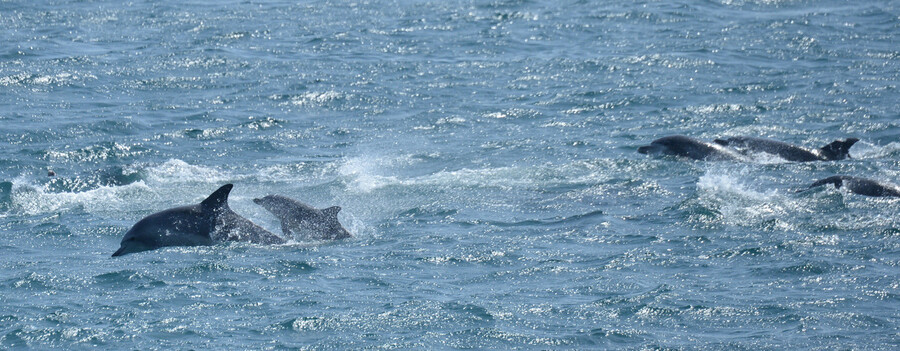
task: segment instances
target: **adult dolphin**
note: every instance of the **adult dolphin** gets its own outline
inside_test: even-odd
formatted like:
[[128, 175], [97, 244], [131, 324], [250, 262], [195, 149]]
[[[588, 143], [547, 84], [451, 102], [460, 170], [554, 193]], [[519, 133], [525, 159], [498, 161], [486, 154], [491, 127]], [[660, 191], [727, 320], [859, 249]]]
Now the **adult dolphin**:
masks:
[[845, 187], [850, 191], [857, 194], [878, 197], [900, 197], [900, 187], [892, 184], [882, 183], [871, 179], [852, 176], [837, 175], [825, 178], [814, 182], [809, 188], [832, 184], [837, 188]]
[[285, 240], [244, 218], [231, 210], [227, 202], [229, 194], [233, 187], [231, 183], [222, 186], [199, 204], [173, 208], [152, 214], [140, 220], [125, 233], [119, 248], [112, 256], [118, 256], [170, 246], [194, 246], [209, 245], [223, 241], [246, 241], [265, 244], [283, 244]]
[[283, 234], [289, 237], [299, 237], [312, 240], [332, 240], [348, 238], [352, 235], [344, 228], [338, 220], [337, 215], [341, 208], [337, 206], [321, 209], [321, 210], [287, 197], [279, 195], [268, 195], [252, 200], [257, 204], [261, 205], [277, 217], [281, 223]]
[[844, 140], [837, 140], [818, 149], [810, 150], [802, 147], [771, 139], [754, 137], [738, 136], [713, 140], [716, 144], [740, 149], [745, 152], [762, 152], [772, 154], [780, 157], [788, 161], [801, 162], [839, 160], [849, 158], [849, 149], [860, 139], [854, 138], [848, 138]]
[[665, 155], [685, 157], [698, 160], [718, 161], [717, 160], [737, 161], [744, 160], [739, 154], [720, 145], [705, 142], [689, 137], [681, 135], [674, 135], [660, 138], [652, 141], [650, 145], [638, 147], [638, 152], [643, 154], [656, 155]]

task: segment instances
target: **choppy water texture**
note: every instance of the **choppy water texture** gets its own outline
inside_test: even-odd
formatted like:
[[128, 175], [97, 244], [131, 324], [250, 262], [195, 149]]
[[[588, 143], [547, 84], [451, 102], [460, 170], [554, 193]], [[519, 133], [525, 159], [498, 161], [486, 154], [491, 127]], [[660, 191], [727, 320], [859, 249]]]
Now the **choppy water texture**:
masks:
[[[869, 198], [829, 187], [796, 193], [818, 178], [841, 173], [900, 183], [900, 98], [900, 4], [894, 1], [497, 1], [185, 1], [0, 1], [0, 282], [0, 348], [227, 349], [361, 348], [610, 349], [894, 349], [900, 347], [900, 199]], [[344, 241], [262, 246], [242, 243], [163, 249], [111, 259], [124, 232], [141, 217], [170, 207], [197, 203], [223, 183], [234, 183], [233, 210], [278, 233], [278, 222], [251, 198], [277, 192], [320, 207], [342, 205], [341, 220], [356, 237]], [[733, 135], [765, 136], [813, 148], [847, 137], [860, 137], [849, 160], [800, 164], [763, 158], [754, 163], [705, 162], [645, 157], [636, 147], [670, 133], [708, 139]]]

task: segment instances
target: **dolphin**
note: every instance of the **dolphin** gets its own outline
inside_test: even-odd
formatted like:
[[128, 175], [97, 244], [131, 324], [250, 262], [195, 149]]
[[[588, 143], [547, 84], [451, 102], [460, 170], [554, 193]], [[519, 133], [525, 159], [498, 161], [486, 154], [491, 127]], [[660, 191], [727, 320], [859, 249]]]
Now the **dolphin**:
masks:
[[772, 154], [780, 157], [788, 161], [803, 162], [818, 161], [839, 160], [850, 158], [849, 153], [849, 149], [860, 139], [854, 138], [848, 138], [844, 140], [837, 140], [818, 149], [812, 150], [775, 140], [764, 138], [739, 136], [722, 139], [715, 139], [714, 143], [724, 146], [728, 146], [740, 149], [745, 152], [762, 152]]
[[281, 221], [282, 231], [285, 236], [291, 237], [295, 234], [306, 239], [317, 240], [331, 240], [348, 238], [352, 236], [338, 221], [337, 215], [341, 208], [337, 206], [321, 209], [316, 209], [303, 203], [281, 195], [268, 195], [252, 200], [274, 214]]
[[851, 192], [862, 195], [878, 197], [900, 197], [900, 187], [892, 184], [882, 183], [871, 179], [859, 177], [838, 175], [825, 178], [814, 182], [809, 188], [830, 184], [834, 184], [835, 188], [840, 188], [844, 185]]
[[226, 209], [217, 217], [215, 230], [213, 239], [220, 242], [229, 241], [239, 241], [250, 242], [256, 244], [283, 244], [288, 241], [276, 235], [234, 212], [226, 205]]
[[177, 207], [152, 214], [140, 220], [125, 233], [119, 248], [112, 256], [118, 256], [170, 246], [194, 246], [209, 245], [223, 241], [247, 241], [255, 243], [274, 244], [284, 243], [285, 240], [269, 232], [237, 214], [230, 209], [227, 202], [228, 196], [234, 185], [226, 183], [199, 204]]
[[638, 147], [638, 152], [643, 154], [680, 156], [698, 160], [719, 161], [719, 160], [730, 161], [737, 161], [742, 160], [741, 156], [731, 150], [719, 145], [708, 143], [689, 137], [681, 135], [673, 135], [660, 138], [652, 141], [650, 145]]

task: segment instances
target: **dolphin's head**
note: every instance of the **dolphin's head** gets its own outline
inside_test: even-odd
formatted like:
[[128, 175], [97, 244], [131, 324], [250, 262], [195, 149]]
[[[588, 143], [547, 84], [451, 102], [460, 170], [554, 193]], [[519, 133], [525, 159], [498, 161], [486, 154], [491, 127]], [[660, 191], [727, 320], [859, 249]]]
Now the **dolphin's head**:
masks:
[[213, 240], [210, 236], [214, 229], [217, 216], [221, 215], [221, 208], [205, 210], [199, 205], [174, 208], [159, 212], [146, 217], [139, 221], [126, 232], [122, 240], [120, 249], [112, 255], [119, 256], [126, 254], [150, 250], [168, 246], [188, 246], [211, 245]]
[[118, 250], [112, 254], [112, 257], [122, 256], [122, 255], [156, 249], [157, 247], [148, 244], [135, 238], [131, 238], [122, 241]]
[[656, 154], [660, 152], [659, 148], [654, 145], [650, 144], [652, 145], [640, 146], [637, 151], [642, 154]]
[[266, 207], [271, 201], [271, 199], [272, 195], [270, 195], [260, 198], [255, 198], [254, 197], [253, 202], [261, 206]]
[[697, 142], [689, 137], [678, 135], [673, 136], [668, 136], [654, 140], [650, 145], [642, 146], [638, 148], [638, 153], [657, 156], [666, 155], [683, 155], [691, 153], [696, 146]]
[[135, 224], [124, 236], [121, 242], [120, 247], [116, 252], [112, 254], [113, 257], [120, 256], [127, 254], [151, 250], [161, 247], [161, 246], [157, 239], [158, 235], [156, 228], [146, 220], [142, 220]]
[[261, 198], [254, 198], [253, 202], [261, 206], [270, 212], [281, 218], [288, 216], [291, 209], [292, 200], [278, 195], [268, 195]]
[[334, 206], [322, 210], [323, 216], [325, 217], [323, 222], [326, 230], [328, 234], [331, 239], [343, 239], [351, 237], [351, 234], [342, 226], [337, 217], [338, 212], [342, 209], [338, 206]]

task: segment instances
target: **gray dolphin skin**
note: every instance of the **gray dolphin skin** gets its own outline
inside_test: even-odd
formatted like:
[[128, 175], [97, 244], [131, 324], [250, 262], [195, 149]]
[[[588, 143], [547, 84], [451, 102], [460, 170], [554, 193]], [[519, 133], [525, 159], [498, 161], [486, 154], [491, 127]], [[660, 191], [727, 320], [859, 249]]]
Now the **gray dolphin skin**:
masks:
[[213, 239], [220, 242], [229, 241], [237, 241], [250, 242], [256, 244], [283, 244], [288, 241], [257, 225], [251, 221], [239, 215], [228, 208], [217, 217]]
[[845, 187], [850, 191], [857, 194], [876, 197], [900, 197], [900, 187], [892, 184], [882, 183], [871, 179], [859, 177], [838, 175], [825, 178], [815, 182], [808, 188], [812, 188], [829, 184], [833, 184], [837, 188]]
[[152, 214], [140, 220], [126, 232], [121, 242], [121, 246], [112, 256], [118, 256], [170, 246], [193, 246], [210, 245], [222, 241], [247, 241], [255, 243], [272, 244], [284, 244], [285, 240], [269, 232], [237, 214], [230, 209], [227, 202], [229, 193], [233, 189], [233, 184], [226, 184], [214, 192], [200, 204], [178, 207]]
[[261, 205], [277, 217], [281, 222], [283, 234], [289, 237], [299, 237], [312, 240], [333, 240], [351, 237], [350, 233], [338, 222], [337, 214], [342, 208], [335, 206], [319, 210], [303, 203], [284, 196], [276, 195], [269, 195], [252, 200], [257, 204]]
[[697, 160], [718, 161], [736, 161], [741, 160], [740, 156], [733, 152], [719, 145], [708, 143], [689, 137], [681, 135], [673, 135], [660, 138], [652, 141], [650, 145], [638, 147], [638, 152], [642, 154], [655, 155], [662, 155], [686, 157]]
[[780, 157], [788, 161], [800, 162], [842, 160], [850, 157], [849, 150], [860, 139], [854, 138], [848, 138], [844, 140], [837, 140], [819, 149], [811, 150], [802, 147], [779, 141], [765, 138], [750, 137], [742, 136], [736, 136], [723, 139], [717, 139], [713, 141], [717, 144], [737, 148], [745, 152], [762, 152], [772, 154]]

